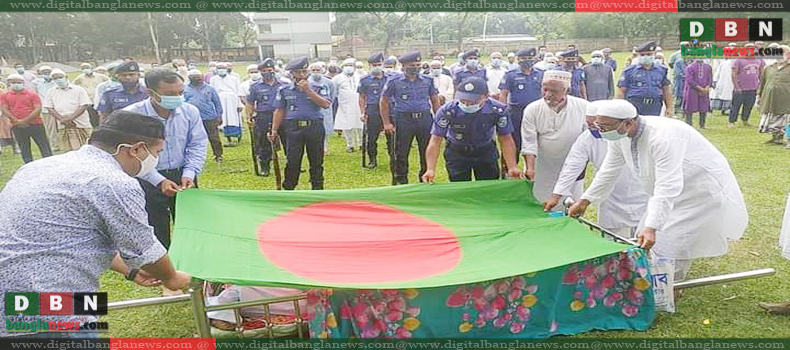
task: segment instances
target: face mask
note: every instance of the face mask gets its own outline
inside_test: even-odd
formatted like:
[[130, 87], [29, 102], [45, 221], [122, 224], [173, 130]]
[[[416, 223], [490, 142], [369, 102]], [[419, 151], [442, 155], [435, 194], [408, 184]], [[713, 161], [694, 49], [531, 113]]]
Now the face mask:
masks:
[[83, 69], [82, 72], [87, 75], [91, 75], [93, 71], [91, 70], [93, 69], [86, 68], [88, 69]]
[[552, 70], [556, 68], [557, 67], [556, 64], [550, 63], [545, 64], [546, 70]]
[[354, 73], [355, 72], [355, 68], [352, 66], [344, 66], [343, 69], [344, 74], [350, 75]]
[[194, 65], [189, 65], [188, 68], [190, 70], [198, 68]]
[[431, 75], [436, 76], [438, 76], [442, 74], [442, 69], [431, 69]]
[[475, 113], [481, 109], [483, 107], [479, 104], [470, 105], [466, 105], [462, 103], [458, 103], [458, 106], [461, 111], [467, 114], [470, 114]]
[[25, 72], [24, 68], [17, 68], [16, 70], [18, 74], [24, 74]]
[[622, 121], [619, 127], [618, 125], [618, 128], [604, 132], [600, 132], [601, 137], [609, 141], [617, 141], [628, 136], [625, 134], [620, 134], [618, 130], [622, 125]]
[[474, 59], [471, 59], [466, 61], [466, 66], [469, 68], [476, 68], [478, 64], [478, 60]]
[[190, 78], [190, 82], [194, 85], [198, 85], [204, 82], [202, 78]]
[[564, 61], [563, 64], [566, 67], [575, 67], [577, 62], [575, 61]]
[[227, 69], [221, 68], [222, 69], [217, 69], [217, 74], [221, 76], [223, 76], [227, 75], [228, 71]]
[[501, 63], [501, 59], [492, 59], [491, 64], [494, 67], [500, 67]]
[[643, 65], [649, 66], [653, 64], [655, 60], [655, 58], [653, 55], [650, 55], [646, 56], [640, 56], [639, 58], [639, 62]]
[[24, 84], [22, 83], [12, 83], [11, 85], [10, 83], [10, 88], [15, 91], [19, 91], [23, 90], [24, 86]]
[[281, 73], [274, 73], [275, 80], [276, 79], [278, 80], [281, 79], [282, 76]]
[[595, 65], [599, 65], [603, 63], [603, 58], [599, 57], [593, 57], [591, 61], [592, 64]]
[[[145, 175], [149, 173], [155, 169], [158, 163], [158, 157], [154, 156], [148, 149], [146, 145], [143, 145], [147, 152], [148, 152], [148, 156], [142, 160], [135, 156], [135, 157], [140, 163], [140, 170], [133, 176], [138, 177]], [[120, 151], [120, 147], [127, 147], [131, 148], [135, 146], [128, 144], [119, 144], [116, 152], [111, 155], [116, 156]]]
[[403, 70], [405, 74], [417, 74], [419, 69], [418, 67], [404, 67]]
[[593, 137], [597, 139], [601, 139], [602, 137], [600, 131], [596, 129], [589, 129], [589, 130]]
[[394, 69], [392, 68], [386, 68], [384, 69], [385, 73], [389, 73], [388, 74], [393, 72]]
[[261, 73], [251, 73], [250, 75], [250, 79], [254, 81], [257, 81], [261, 79], [262, 77]]
[[58, 78], [54, 80], [57, 86], [61, 88], [64, 88], [68, 86], [68, 81], [65, 77], [63, 78]]
[[174, 110], [181, 106], [184, 101], [183, 95], [171, 96], [165, 96], [159, 95], [160, 101], [156, 103], [163, 108], [170, 110]]
[[535, 63], [534, 60], [523, 60], [518, 62], [519, 66], [523, 68], [531, 68], [534, 64]]
[[321, 78], [324, 76], [320, 73], [311, 73], [310, 76], [314, 81], [321, 81]]
[[266, 73], [262, 73], [261, 76], [263, 79], [270, 80], [274, 78], [274, 73], [270, 72]]
[[371, 67], [371, 73], [374, 74], [381, 74], [383, 71], [383, 67], [379, 66], [373, 66], [375, 67]]
[[40, 78], [47, 80], [51, 79], [50, 78], [50, 74], [42, 74], [41, 73]]

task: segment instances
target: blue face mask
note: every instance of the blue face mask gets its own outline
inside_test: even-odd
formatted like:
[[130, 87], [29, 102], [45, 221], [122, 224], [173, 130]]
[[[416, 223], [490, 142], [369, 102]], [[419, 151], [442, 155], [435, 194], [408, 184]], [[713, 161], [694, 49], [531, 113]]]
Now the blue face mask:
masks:
[[483, 107], [479, 104], [469, 105], [466, 105], [462, 103], [458, 103], [458, 106], [461, 111], [467, 114], [472, 114], [477, 112]]
[[217, 68], [217, 73], [219, 76], [223, 76], [227, 75], [228, 71], [227, 69], [223, 68], [219, 68], [218, 70]]
[[50, 74], [41, 74], [40, 76], [42, 79], [49, 80], [50, 78]]
[[175, 110], [183, 104], [184, 100], [183, 95], [171, 96], [164, 96], [160, 95], [160, 101], [156, 103], [163, 108], [170, 110]]
[[20, 91], [24, 89], [24, 84], [22, 83], [13, 83], [9, 86], [12, 90], [16, 91]]
[[491, 65], [494, 67], [500, 67], [501, 63], [501, 60], [499, 59], [492, 59], [491, 61]]
[[466, 66], [470, 68], [476, 68], [478, 64], [478, 60], [474, 59], [468, 59], [470, 60], [466, 60]]

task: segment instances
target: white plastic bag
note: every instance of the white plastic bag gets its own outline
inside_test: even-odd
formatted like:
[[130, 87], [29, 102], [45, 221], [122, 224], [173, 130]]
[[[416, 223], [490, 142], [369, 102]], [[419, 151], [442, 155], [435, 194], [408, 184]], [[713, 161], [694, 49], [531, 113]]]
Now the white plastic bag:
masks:
[[670, 258], [659, 257], [651, 250], [649, 255], [651, 282], [653, 289], [656, 310], [675, 313], [674, 296], [674, 283], [675, 263], [674, 259]]

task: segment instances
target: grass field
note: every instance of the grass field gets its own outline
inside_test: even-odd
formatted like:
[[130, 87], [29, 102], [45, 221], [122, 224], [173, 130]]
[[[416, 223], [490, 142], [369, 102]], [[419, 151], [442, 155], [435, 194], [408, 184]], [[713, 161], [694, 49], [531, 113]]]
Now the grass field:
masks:
[[[726, 117], [717, 114], [708, 118], [711, 129], [701, 131], [729, 160], [745, 195], [750, 215], [750, 222], [744, 238], [730, 245], [730, 253], [722, 258], [696, 260], [688, 278], [694, 278], [771, 267], [777, 268], [777, 276], [729, 284], [689, 289], [678, 303], [678, 312], [674, 314], [661, 314], [648, 332], [592, 332], [580, 336], [590, 337], [790, 337], [790, 318], [770, 315], [754, 305], [759, 301], [773, 301], [790, 299], [789, 262], [780, 256], [777, 243], [786, 196], [790, 188], [790, 178], [784, 176], [789, 166], [790, 151], [778, 146], [763, 144], [768, 137], [757, 133], [755, 128], [740, 127], [733, 129], [726, 128]], [[111, 313], [103, 319], [110, 323], [110, 337], [192, 337], [195, 329], [189, 304], [131, 309]], [[344, 139], [333, 134], [331, 138], [331, 154], [325, 159], [326, 189], [386, 186], [391, 182], [382, 138], [379, 142], [379, 169], [373, 170], [360, 168], [360, 152], [346, 153]], [[249, 139], [245, 131], [244, 143], [238, 147], [225, 149], [226, 162], [220, 165], [208, 160], [200, 180], [202, 188], [274, 190], [274, 177], [263, 178], [254, 176], [250, 162]], [[124, 280], [118, 273], [107, 273], [102, 278], [102, 290], [108, 292], [111, 301], [158, 296], [158, 289], [139, 287]], [[4, 184], [21, 164], [19, 156], [12, 155], [7, 147], [1, 157], [0, 184]], [[412, 152], [411, 182], [416, 180], [416, 155]], [[303, 174], [298, 189], [309, 189], [307, 174]], [[447, 181], [442, 164], [436, 177], [441, 181]], [[756, 111], [752, 113], [752, 124], [756, 124], [759, 117]], [[618, 62], [623, 62], [623, 54], [618, 54]], [[711, 320], [709, 325], [702, 324], [705, 319]]]

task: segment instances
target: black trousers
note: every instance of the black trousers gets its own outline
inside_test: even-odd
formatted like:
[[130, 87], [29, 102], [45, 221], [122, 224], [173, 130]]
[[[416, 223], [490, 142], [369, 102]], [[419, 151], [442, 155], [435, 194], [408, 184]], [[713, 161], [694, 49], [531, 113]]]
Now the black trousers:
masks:
[[[149, 224], [154, 227], [156, 237], [165, 248], [169, 248], [170, 242], [170, 228], [171, 220], [175, 220], [176, 206], [176, 196], [168, 197], [161, 192], [159, 188], [144, 180], [137, 179], [145, 193], [146, 199], [146, 211], [148, 215]], [[178, 169], [164, 170], [159, 170], [160, 174], [180, 185], [183, 168]], [[198, 181], [196, 177], [194, 183], [196, 189], [198, 186]]]
[[19, 146], [24, 163], [28, 163], [34, 160], [33, 158], [30, 139], [32, 139], [38, 147], [42, 157], [48, 157], [52, 155], [52, 151], [46, 135], [45, 129], [43, 125], [29, 125], [27, 126], [15, 126], [12, 128], [12, 132]]
[[741, 117], [742, 122], [748, 122], [749, 117], [756, 100], [756, 90], [750, 90], [746, 91], [737, 92], [733, 93], [732, 106], [729, 116], [729, 123], [735, 123], [738, 118], [738, 114], [742, 105], [743, 107]]
[[498, 153], [496, 145], [493, 141], [490, 145], [475, 147], [454, 146], [449, 143], [445, 149], [444, 155], [450, 182], [463, 181], [471, 181], [473, 173], [476, 180], [487, 180], [499, 178], [500, 173], [498, 163]]
[[89, 114], [89, 119], [91, 124], [94, 129], [98, 127], [100, 123], [100, 119], [98, 111], [96, 111], [92, 105], [87, 108], [87, 110]]
[[285, 177], [283, 181], [282, 187], [287, 190], [293, 190], [298, 184], [300, 173], [300, 169], [303, 156], [306, 150], [309, 163], [310, 182], [313, 190], [318, 190], [323, 189], [324, 178], [323, 173], [324, 142], [325, 132], [322, 119], [315, 120], [286, 120], [284, 123], [284, 133], [286, 136], [286, 149], [287, 163], [285, 169]]
[[522, 122], [523, 118], [523, 112], [527, 105], [518, 106], [520, 105], [510, 105], [508, 113], [510, 117], [514, 132], [512, 135], [515, 143], [516, 149], [516, 158], [517, 164], [519, 161], [519, 156], [521, 149], [522, 142], [521, 127]]
[[[367, 124], [367, 135], [362, 136], [367, 138], [367, 154], [371, 160], [376, 159], [378, 152], [377, 145], [377, 141], [380, 135], [383, 130], [383, 123], [380, 115], [376, 114], [369, 114]], [[391, 135], [385, 135], [387, 148], [389, 150], [392, 145], [392, 139]]]
[[422, 183], [422, 175], [426, 172], [427, 168], [425, 153], [430, 137], [430, 131], [432, 123], [432, 118], [431, 114], [427, 112], [422, 112], [420, 117], [416, 117], [412, 114], [398, 114], [395, 118], [395, 124], [396, 128], [394, 144], [395, 149], [394, 151], [396, 159], [393, 163], [395, 172], [395, 182], [398, 184], [407, 184], [408, 180], [409, 164], [408, 159], [413, 140], [417, 140], [420, 162], [420, 170], [418, 179]]
[[638, 115], [658, 116], [661, 114], [661, 110], [663, 105], [663, 97], [659, 97], [651, 98], [646, 98], [636, 97], [626, 98], [626, 100], [632, 103], [636, 107]]
[[[270, 143], [267, 137], [268, 133], [271, 129], [273, 118], [273, 112], [257, 112], [255, 116], [253, 132], [255, 145], [256, 152], [260, 162], [263, 167], [267, 167], [272, 158], [273, 151]], [[280, 140], [284, 140], [282, 136]]]

